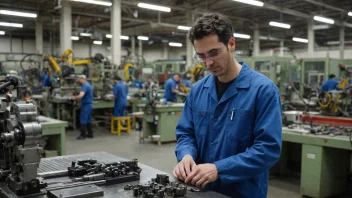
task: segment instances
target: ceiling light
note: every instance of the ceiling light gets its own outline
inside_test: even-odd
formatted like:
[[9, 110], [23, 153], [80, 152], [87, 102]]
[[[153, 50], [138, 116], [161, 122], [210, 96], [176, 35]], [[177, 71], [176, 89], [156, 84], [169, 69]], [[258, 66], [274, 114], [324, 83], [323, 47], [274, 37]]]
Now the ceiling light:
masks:
[[78, 36], [71, 36], [71, 40], [77, 40], [75, 41], [79, 40], [79, 37]]
[[[130, 37], [121, 35], [120, 38], [120, 39], [125, 40], [129, 40], [129, 38]], [[111, 34], [110, 34], [106, 34], [106, 38], [110, 38], [111, 40], [112, 36]]]
[[276, 41], [280, 41], [281, 39], [269, 36], [260, 36], [259, 39], [262, 40], [269, 40]]
[[348, 12], [348, 16], [352, 16], [352, 12]]
[[80, 36], [89, 37], [93, 35], [90, 33], [80, 33]]
[[138, 3], [138, 7], [149, 9], [160, 11], [166, 12], [170, 12], [172, 10], [168, 7], [167, 7], [155, 5], [143, 3]]
[[102, 45], [103, 41], [93, 41], [93, 44], [100, 45]]
[[121, 34], [120, 39], [125, 40], [129, 40], [129, 37], [127, 36], [122, 36]]
[[0, 31], [0, 35], [5, 35], [5, 31]]
[[250, 39], [250, 35], [235, 33], [232, 35], [236, 38]]
[[299, 38], [295, 37], [293, 37], [292, 40], [296, 42], [308, 43], [308, 39]]
[[22, 28], [23, 26], [23, 24], [13, 23], [4, 22], [0, 22], [0, 26], [16, 27]]
[[79, 2], [93, 4], [107, 6], [111, 6], [112, 4], [113, 3], [104, 1], [90, 0], [72, 0], [70, 1]]
[[314, 16], [314, 20], [321, 22], [327, 23], [330, 24], [334, 24], [334, 20], [327, 18], [319, 16]]
[[169, 46], [178, 47], [182, 47], [182, 43], [179, 43], [171, 42], [170, 41]]
[[283, 23], [275, 22], [272, 21], [268, 24], [271, 26], [280, 27], [281, 28], [290, 29], [291, 27], [291, 25]]
[[313, 26], [313, 30], [318, 30], [329, 29], [330, 27], [330, 25], [324, 24], [320, 25], [315, 25]]
[[191, 27], [185, 26], [178, 26], [177, 29], [183, 30], [187, 30], [186, 31], [190, 30]]
[[169, 41], [164, 39], [160, 41], [163, 43], [168, 43]]
[[22, 12], [13, 11], [5, 10], [0, 10], [0, 14], [6, 15], [10, 15], [24, 17], [36, 18], [37, 16], [37, 14]]
[[144, 36], [138, 36], [137, 39], [140, 40], [146, 40], [144, 41], [149, 40], [149, 38]]
[[234, 1], [243, 3], [252, 5], [256, 6], [263, 7], [264, 3], [260, 1], [252, 0], [232, 0]]

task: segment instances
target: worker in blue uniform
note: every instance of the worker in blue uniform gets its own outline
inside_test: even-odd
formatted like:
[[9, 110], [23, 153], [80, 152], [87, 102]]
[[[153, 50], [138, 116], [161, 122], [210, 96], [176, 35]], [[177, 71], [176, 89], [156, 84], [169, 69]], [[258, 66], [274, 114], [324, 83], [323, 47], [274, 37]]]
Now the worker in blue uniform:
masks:
[[337, 79], [336, 81], [336, 76], [334, 74], [330, 74], [329, 77], [329, 79], [325, 82], [324, 83], [322, 86], [322, 92], [327, 92], [331, 90], [338, 90], [339, 88], [337, 87], [340, 82]]
[[164, 94], [164, 98], [169, 102], [176, 102], [176, 96], [179, 91], [179, 87], [181, 79], [181, 74], [177, 73], [171, 77], [171, 78], [166, 81], [164, 87], [165, 91]]
[[282, 117], [280, 96], [277, 86], [269, 79], [263, 75], [253, 70], [245, 63], [236, 61], [234, 54], [236, 44], [232, 27], [229, 20], [221, 14], [206, 13], [196, 21], [190, 30], [189, 37], [196, 51], [195, 58], [204, 64], [211, 73], [193, 85], [187, 99], [179, 121], [176, 127], [177, 144], [175, 151], [178, 162], [173, 171], [173, 175], [186, 183], [207, 188], [231, 197], [242, 198], [263, 198], [267, 197], [268, 181], [268, 169], [276, 163], [280, 156], [282, 137]]
[[[80, 134], [77, 138], [78, 140], [82, 140], [86, 138], [86, 137], [91, 138], [93, 138], [92, 121], [93, 98], [93, 89], [90, 83], [86, 80], [86, 76], [84, 75], [79, 75], [77, 80], [75, 81], [82, 86], [81, 89], [80, 93], [78, 96], [74, 96], [73, 95], [72, 100], [76, 100], [80, 99], [81, 106], [80, 111]], [[87, 137], [86, 135], [86, 131], [88, 131]]]
[[50, 77], [51, 79], [51, 70], [49, 69], [44, 70], [41, 74], [42, 81], [42, 85], [43, 89], [45, 87], [52, 87], [52, 83]]
[[191, 79], [190, 74], [186, 74], [186, 76], [182, 79], [183, 85], [184, 83], [187, 88], [191, 88], [192, 85], [191, 84], [190, 77]]
[[116, 84], [115, 84], [113, 92], [115, 100], [113, 115], [114, 117], [118, 117], [125, 116], [125, 112], [127, 103], [127, 92], [128, 90], [124, 83], [119, 76], [116, 76], [115, 79]]

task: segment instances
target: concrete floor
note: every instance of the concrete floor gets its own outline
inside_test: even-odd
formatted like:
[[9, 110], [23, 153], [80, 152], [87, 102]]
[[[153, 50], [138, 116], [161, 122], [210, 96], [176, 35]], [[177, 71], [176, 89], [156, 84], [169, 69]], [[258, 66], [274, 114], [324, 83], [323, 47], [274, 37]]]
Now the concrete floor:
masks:
[[[144, 164], [171, 174], [173, 169], [176, 164], [176, 160], [174, 150], [176, 143], [170, 143], [159, 146], [155, 143], [147, 142], [140, 144], [139, 141], [139, 133], [136, 131], [131, 132], [129, 136], [123, 132], [121, 136], [111, 135], [106, 128], [95, 127], [94, 132], [95, 138], [79, 141], [75, 139], [79, 132], [77, 131], [67, 131], [67, 154], [77, 154], [82, 153], [104, 151], [128, 159], [136, 158], [140, 162]], [[274, 178], [269, 180], [269, 185], [268, 198], [297, 198], [301, 197], [299, 193], [299, 179], [295, 178], [283, 178]]]

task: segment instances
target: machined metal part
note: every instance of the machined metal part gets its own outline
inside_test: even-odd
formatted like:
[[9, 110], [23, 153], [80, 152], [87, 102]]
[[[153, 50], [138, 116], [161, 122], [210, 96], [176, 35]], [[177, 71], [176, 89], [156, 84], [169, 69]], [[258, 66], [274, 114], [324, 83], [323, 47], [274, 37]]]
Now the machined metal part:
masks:
[[63, 189], [57, 190], [48, 191], [48, 197], [51, 198], [87, 198], [102, 197], [104, 196], [104, 192], [102, 188], [95, 185], [84, 185], [86, 186], [82, 186], [76, 187]]

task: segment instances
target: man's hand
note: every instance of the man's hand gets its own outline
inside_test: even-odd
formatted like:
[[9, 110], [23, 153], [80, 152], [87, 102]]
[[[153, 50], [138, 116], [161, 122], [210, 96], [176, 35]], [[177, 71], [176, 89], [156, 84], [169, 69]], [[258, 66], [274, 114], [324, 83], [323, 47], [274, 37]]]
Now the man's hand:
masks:
[[185, 183], [189, 183], [195, 186], [202, 187], [204, 188], [207, 184], [212, 182], [218, 179], [218, 172], [216, 166], [213, 164], [198, 164], [187, 177], [185, 180]]
[[182, 158], [182, 159], [176, 166], [173, 171], [173, 175], [177, 178], [181, 180], [185, 180], [190, 173], [195, 169], [196, 165], [192, 156], [188, 154]]

